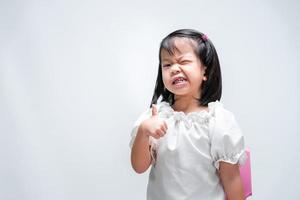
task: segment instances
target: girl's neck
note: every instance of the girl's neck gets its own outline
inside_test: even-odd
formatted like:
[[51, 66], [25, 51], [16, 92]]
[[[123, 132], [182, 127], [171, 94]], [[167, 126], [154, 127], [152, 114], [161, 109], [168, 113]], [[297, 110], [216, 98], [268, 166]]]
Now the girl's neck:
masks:
[[208, 111], [208, 107], [206, 106], [200, 106], [198, 100], [196, 98], [192, 97], [181, 97], [175, 96], [175, 102], [172, 106], [172, 107], [174, 110], [175, 111], [181, 111], [187, 114], [188, 113], [192, 112], [196, 112], [204, 110]]

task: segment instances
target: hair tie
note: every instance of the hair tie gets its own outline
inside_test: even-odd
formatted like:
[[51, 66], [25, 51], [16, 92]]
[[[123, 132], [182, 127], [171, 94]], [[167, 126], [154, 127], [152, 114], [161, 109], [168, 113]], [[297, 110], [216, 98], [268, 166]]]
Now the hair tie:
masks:
[[201, 38], [203, 41], [207, 41], [208, 39], [207, 35], [203, 34], [201, 37]]

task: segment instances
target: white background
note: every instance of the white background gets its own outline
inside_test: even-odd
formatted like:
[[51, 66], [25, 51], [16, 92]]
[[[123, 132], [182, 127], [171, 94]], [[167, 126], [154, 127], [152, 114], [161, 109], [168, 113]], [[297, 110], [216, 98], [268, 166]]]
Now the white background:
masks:
[[253, 199], [263, 200], [270, 199], [300, 199], [300, 163], [299, 159], [300, 145], [300, 94], [299, 90], [300, 82], [300, 36], [300, 2], [295, 0], [261, 1], [210, 1], [198, 0], [176, 1], [172, 0], [160, 1], [93, 1], [49, 0], [7, 1], [1, 0], [0, 5], [0, 200], [25, 200], [138, 199], [145, 199], [148, 172], [142, 175], [135, 174], [131, 168], [129, 143], [131, 127], [139, 115], [149, 106], [155, 82], [158, 62], [158, 50], [161, 39], [169, 33], [180, 28], [193, 28], [206, 33], [216, 46], [221, 62], [223, 81], [223, 105], [234, 113], [244, 133], [246, 141], [252, 152]]

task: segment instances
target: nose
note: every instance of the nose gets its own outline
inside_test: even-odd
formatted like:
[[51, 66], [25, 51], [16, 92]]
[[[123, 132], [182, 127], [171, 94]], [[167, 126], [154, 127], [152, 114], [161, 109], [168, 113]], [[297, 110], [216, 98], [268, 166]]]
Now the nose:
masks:
[[174, 64], [173, 66], [172, 64], [171, 70], [171, 74], [174, 75], [179, 73], [180, 71], [180, 65], [176, 64]]

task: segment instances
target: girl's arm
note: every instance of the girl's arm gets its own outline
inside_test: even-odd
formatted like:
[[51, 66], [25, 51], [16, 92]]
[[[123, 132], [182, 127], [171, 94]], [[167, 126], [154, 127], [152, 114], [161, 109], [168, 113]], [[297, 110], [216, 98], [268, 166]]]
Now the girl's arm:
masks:
[[149, 142], [149, 137], [145, 132], [143, 128], [143, 124], [141, 124], [138, 129], [138, 131], [134, 142], [132, 147], [131, 156], [131, 164], [134, 170], [138, 173], [142, 173], [146, 171], [149, 167], [151, 163], [151, 158]]
[[220, 161], [220, 168], [219, 172], [220, 178], [224, 188], [226, 194], [228, 199], [231, 200], [244, 200], [244, 196], [243, 187], [240, 175], [239, 168], [238, 164], [232, 164]]
[[151, 164], [152, 158], [150, 153], [149, 136], [151, 136], [157, 139], [164, 136], [165, 135], [167, 130], [167, 126], [166, 122], [159, 119], [157, 109], [155, 105], [153, 105], [152, 108], [152, 116], [148, 119], [142, 122], [138, 128], [137, 134], [134, 142], [132, 147], [131, 156], [131, 163], [134, 170], [138, 173], [142, 173], [146, 171], [149, 167]]

